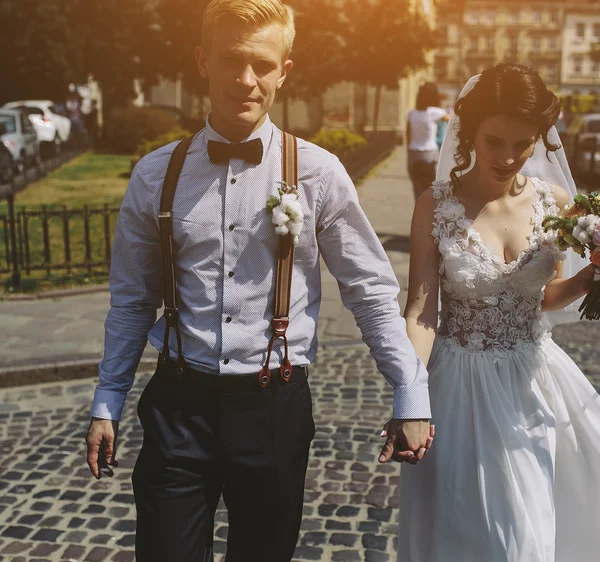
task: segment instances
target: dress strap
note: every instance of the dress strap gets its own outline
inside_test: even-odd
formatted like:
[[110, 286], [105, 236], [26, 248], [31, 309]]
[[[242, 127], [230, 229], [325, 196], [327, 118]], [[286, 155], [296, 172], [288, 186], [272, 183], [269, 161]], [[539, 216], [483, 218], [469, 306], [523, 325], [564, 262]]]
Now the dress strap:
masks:
[[435, 181], [432, 186], [433, 196], [437, 201], [434, 213], [432, 236], [438, 245], [442, 239], [453, 237], [459, 229], [457, 221], [464, 217], [464, 208], [455, 198], [452, 191], [452, 186], [450, 181]]
[[542, 223], [545, 216], [549, 214], [556, 214], [559, 212], [554, 194], [554, 186], [550, 183], [535, 177], [530, 178], [534, 188], [535, 204], [535, 210], [534, 221], [536, 228], [542, 228]]

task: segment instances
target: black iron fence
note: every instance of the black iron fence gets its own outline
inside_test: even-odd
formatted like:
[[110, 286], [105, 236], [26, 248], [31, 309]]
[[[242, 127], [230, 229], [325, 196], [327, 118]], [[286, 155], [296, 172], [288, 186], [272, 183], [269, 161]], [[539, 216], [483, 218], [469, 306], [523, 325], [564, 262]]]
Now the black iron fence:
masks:
[[[69, 275], [75, 271], [80, 272], [107, 271], [110, 267], [112, 237], [119, 209], [107, 205], [97, 208], [86, 206], [80, 209], [69, 209], [65, 206], [42, 206], [34, 209], [23, 207], [16, 209], [14, 204], [15, 186], [11, 186], [3, 193], [0, 185], [0, 197], [7, 197], [8, 213], [0, 216], [0, 274], [12, 274], [12, 286], [18, 287], [22, 274], [28, 275], [39, 270], [49, 275], [56, 271], [62, 271]], [[389, 155], [397, 144], [397, 135], [384, 133], [371, 136], [366, 146], [353, 154], [352, 158], [342, 159], [351, 177], [356, 181], [377, 163]]]
[[24, 208], [12, 212], [9, 205], [9, 215], [0, 215], [0, 236], [4, 252], [4, 259], [0, 266], [0, 274], [13, 273], [13, 285], [19, 285], [21, 272], [27, 275], [34, 271], [44, 271], [48, 274], [59, 269], [69, 274], [75, 269], [91, 273], [95, 268], [107, 269], [110, 265], [112, 235], [119, 209], [105, 205], [100, 208], [91, 208], [85, 205], [82, 209], [52, 208], [43, 206], [35, 210]]

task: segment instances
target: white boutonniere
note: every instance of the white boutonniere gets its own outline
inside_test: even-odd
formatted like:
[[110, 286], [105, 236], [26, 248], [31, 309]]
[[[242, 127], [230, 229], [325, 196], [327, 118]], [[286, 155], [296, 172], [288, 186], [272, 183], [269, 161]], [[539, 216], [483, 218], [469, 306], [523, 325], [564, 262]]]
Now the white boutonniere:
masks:
[[293, 244], [297, 245], [299, 235], [302, 229], [304, 217], [298, 198], [299, 194], [296, 186], [286, 184], [285, 182], [280, 182], [282, 187], [278, 189], [278, 196], [274, 195], [268, 198], [266, 207], [268, 212], [272, 213], [272, 222], [276, 229], [277, 235], [286, 236], [289, 232], [293, 238]]

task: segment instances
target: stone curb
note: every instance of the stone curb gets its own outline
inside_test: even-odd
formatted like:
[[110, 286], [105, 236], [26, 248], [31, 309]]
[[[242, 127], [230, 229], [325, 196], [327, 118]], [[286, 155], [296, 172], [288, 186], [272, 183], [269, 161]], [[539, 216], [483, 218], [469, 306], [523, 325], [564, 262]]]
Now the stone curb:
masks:
[[103, 285], [93, 285], [81, 287], [76, 287], [68, 289], [59, 289], [36, 293], [30, 294], [4, 294], [0, 296], [0, 301], [4, 301], [8, 302], [13, 301], [29, 301], [41, 299], [50, 299], [102, 292], [109, 291], [109, 284]]
[[[66, 361], [41, 363], [4, 367], [0, 366], [0, 388], [5, 388], [66, 381], [79, 379], [94, 378], [98, 377], [98, 365], [101, 358], [88, 358]], [[320, 350], [333, 349], [340, 349], [364, 346], [365, 344], [360, 340], [336, 340], [321, 342]], [[139, 371], [154, 369], [157, 360], [143, 358], [140, 363]]]

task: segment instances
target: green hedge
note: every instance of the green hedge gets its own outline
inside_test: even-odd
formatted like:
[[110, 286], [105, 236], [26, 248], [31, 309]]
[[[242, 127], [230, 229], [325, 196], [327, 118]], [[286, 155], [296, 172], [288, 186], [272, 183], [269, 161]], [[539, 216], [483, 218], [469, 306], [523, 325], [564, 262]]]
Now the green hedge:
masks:
[[146, 140], [139, 144], [136, 150], [136, 152], [131, 161], [132, 169], [142, 157], [164, 146], [173, 142], [182, 140], [190, 136], [192, 133], [177, 126], [168, 132], [161, 135], [153, 140]]
[[131, 107], [115, 111], [107, 121], [104, 133], [104, 145], [117, 153], [133, 154], [141, 143], [154, 140], [177, 127], [176, 119], [162, 111], [150, 108], [136, 107]]
[[346, 129], [322, 129], [309, 140], [334, 154], [343, 160], [351, 155], [357, 150], [367, 145], [366, 139], [355, 133]]

